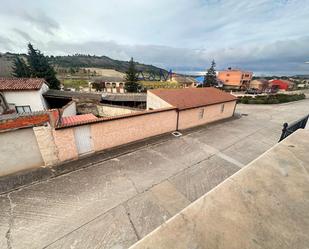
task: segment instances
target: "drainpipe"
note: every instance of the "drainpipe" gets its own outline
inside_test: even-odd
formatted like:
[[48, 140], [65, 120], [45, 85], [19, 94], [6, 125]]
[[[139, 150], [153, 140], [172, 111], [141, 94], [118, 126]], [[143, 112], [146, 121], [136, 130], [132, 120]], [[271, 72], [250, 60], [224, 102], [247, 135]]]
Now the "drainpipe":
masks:
[[178, 131], [179, 121], [179, 109], [176, 109], [177, 113], [177, 118], [176, 127], [176, 131]]

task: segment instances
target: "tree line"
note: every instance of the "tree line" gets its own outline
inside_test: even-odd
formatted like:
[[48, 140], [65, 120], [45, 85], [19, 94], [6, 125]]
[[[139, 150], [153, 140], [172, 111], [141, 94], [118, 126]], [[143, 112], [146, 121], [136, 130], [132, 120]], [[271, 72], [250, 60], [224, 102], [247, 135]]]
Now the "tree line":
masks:
[[47, 57], [39, 50], [34, 48], [30, 42], [28, 45], [28, 52], [26, 56], [26, 61], [22, 57], [16, 56], [13, 62], [13, 76], [19, 78], [44, 78], [49, 85], [50, 89], [60, 89], [60, 81], [56, 77], [56, 72], [49, 62]]

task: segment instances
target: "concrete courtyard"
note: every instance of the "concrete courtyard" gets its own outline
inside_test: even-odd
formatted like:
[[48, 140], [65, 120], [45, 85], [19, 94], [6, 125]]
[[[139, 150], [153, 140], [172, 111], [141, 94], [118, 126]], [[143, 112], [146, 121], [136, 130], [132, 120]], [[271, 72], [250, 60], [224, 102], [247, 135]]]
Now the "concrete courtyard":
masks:
[[232, 120], [209, 125], [185, 132], [183, 136], [158, 143], [92, 166], [11, 192], [0, 196], [0, 248], [23, 248], [27, 249], [36, 248], [75, 248], [111, 248], [116, 249], [127, 248], [194, 201], [277, 143], [280, 136], [283, 123], [296, 120], [309, 113], [309, 99], [302, 101], [278, 105], [238, 105], [236, 112], [243, 115], [239, 118]]

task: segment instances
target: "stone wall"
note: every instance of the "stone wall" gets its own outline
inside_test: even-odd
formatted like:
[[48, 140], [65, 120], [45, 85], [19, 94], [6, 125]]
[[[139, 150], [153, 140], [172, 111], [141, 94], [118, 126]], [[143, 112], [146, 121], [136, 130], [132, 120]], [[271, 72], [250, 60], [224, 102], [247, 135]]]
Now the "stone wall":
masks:
[[57, 148], [55, 144], [53, 136], [51, 127], [39, 126], [40, 127], [35, 127], [33, 128], [36, 138], [41, 154], [45, 164], [45, 166], [50, 166], [55, 164], [59, 162]]

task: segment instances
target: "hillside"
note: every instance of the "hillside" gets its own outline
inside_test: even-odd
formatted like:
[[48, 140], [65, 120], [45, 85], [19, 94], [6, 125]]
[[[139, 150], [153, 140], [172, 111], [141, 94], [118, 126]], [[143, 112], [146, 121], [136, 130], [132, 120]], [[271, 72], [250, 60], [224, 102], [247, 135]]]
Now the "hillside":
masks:
[[[92, 68], [113, 69], [121, 72], [125, 72], [127, 70], [129, 63], [128, 61], [115, 60], [105, 56], [98, 56], [84, 55], [76, 54], [78, 55], [58, 56], [50, 56], [49, 59], [51, 63], [55, 66], [56, 70], [60, 68]], [[11, 72], [11, 67], [13, 59], [17, 54], [8, 53], [2, 54], [0, 52], [0, 77], [10, 76]], [[161, 69], [157, 67], [150, 65], [142, 64], [137, 62], [136, 67], [138, 71], [153, 71], [159, 73]], [[24, 55], [18, 55], [21, 56], [26, 56]], [[165, 70], [162, 71], [166, 72]]]

